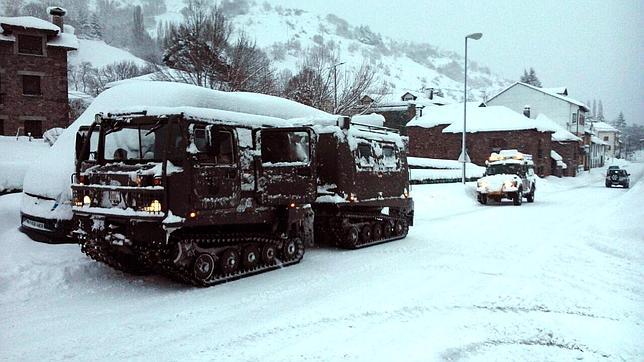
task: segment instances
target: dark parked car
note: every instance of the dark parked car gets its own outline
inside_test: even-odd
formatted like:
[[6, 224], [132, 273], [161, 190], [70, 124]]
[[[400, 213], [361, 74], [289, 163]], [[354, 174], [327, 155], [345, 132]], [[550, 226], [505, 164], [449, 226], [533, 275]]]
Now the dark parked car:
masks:
[[625, 188], [629, 188], [630, 180], [629, 178], [630, 174], [626, 170], [617, 168], [615, 166], [611, 166], [607, 171], [605, 182], [605, 187], [611, 187], [615, 185], [620, 185]]

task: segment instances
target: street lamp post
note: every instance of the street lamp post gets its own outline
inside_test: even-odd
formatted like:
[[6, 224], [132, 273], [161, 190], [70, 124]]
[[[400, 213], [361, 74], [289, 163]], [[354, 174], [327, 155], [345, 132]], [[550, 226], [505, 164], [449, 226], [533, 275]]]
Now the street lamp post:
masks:
[[467, 98], [467, 40], [469, 39], [478, 40], [482, 37], [482, 33], [473, 33], [465, 36], [465, 52], [464, 75], [464, 118], [463, 122], [462, 143], [462, 158], [463, 166], [462, 183], [465, 184], [466, 180], [466, 165], [467, 161], [466, 144], [466, 120]]
[[337, 107], [337, 66], [339, 66], [345, 64], [345, 62], [340, 62], [342, 63], [337, 63], [332, 66], [333, 67], [334, 83], [334, 106], [333, 113], [336, 113]]

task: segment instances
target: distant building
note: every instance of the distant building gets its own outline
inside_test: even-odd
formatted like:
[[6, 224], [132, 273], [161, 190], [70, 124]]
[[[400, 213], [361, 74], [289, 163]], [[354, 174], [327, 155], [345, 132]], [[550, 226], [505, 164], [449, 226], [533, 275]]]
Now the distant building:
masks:
[[[506, 107], [500, 106], [480, 106], [475, 101], [467, 104], [466, 149], [471, 162], [483, 166], [492, 152], [497, 152], [503, 149], [516, 149], [523, 153], [532, 155], [535, 165], [535, 169], [540, 176], [547, 176], [552, 174], [552, 135], [555, 131], [547, 125], [542, 126], [537, 123]], [[410, 156], [453, 160], [457, 160], [461, 154], [463, 123], [463, 103], [426, 109], [422, 117], [412, 120], [407, 124], [406, 131], [409, 138], [409, 152]]]
[[360, 100], [360, 104], [354, 109], [354, 113], [370, 113], [374, 112], [385, 116], [385, 126], [391, 128], [397, 129], [404, 133], [405, 131], [404, 127], [410, 120], [422, 116], [424, 108], [434, 106], [440, 106], [450, 103], [443, 96], [442, 92], [438, 89], [430, 88], [426, 88], [419, 90], [406, 90], [382, 95], [372, 94], [364, 95]]
[[72, 33], [64, 33], [63, 17], [65, 13], [65, 9], [54, 7], [49, 9], [52, 18], [51, 22], [28, 16], [22, 17], [0, 17], [0, 135], [29, 134], [34, 137], [41, 137], [45, 130], [55, 127], [66, 127], [69, 123], [67, 64], [67, 51], [78, 49], [78, 41]]
[[620, 156], [621, 142], [619, 137], [620, 131], [611, 125], [605, 122], [596, 121], [598, 122], [591, 122], [593, 130], [597, 133], [597, 137], [602, 141], [606, 143], [606, 150], [605, 155], [609, 158], [614, 158]]

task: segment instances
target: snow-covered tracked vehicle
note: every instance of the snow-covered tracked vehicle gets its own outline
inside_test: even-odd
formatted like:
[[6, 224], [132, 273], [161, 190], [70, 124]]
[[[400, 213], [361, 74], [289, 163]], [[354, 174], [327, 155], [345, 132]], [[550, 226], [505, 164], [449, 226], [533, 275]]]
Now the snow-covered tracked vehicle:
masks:
[[184, 282], [206, 286], [298, 262], [303, 258], [305, 242], [313, 236], [313, 221], [310, 203], [316, 198], [315, 136], [310, 127], [285, 127], [286, 121], [280, 119], [212, 110], [183, 108], [180, 114], [173, 108], [155, 115], [148, 113], [99, 116], [92, 125], [79, 131], [77, 142], [77, 167], [72, 186], [75, 236], [88, 256], [124, 271], [138, 273], [157, 270]]
[[408, 169], [401, 135], [382, 127], [354, 124], [347, 118], [328, 120], [291, 120], [215, 110], [186, 107], [168, 108], [156, 107], [139, 113], [99, 114], [92, 126], [82, 127], [77, 134], [76, 167], [72, 185], [73, 234], [89, 256], [126, 272], [139, 273], [158, 271], [183, 282], [207, 286], [299, 262], [303, 256], [306, 245], [312, 245], [316, 239], [349, 248], [355, 248], [405, 237], [413, 220], [413, 202], [409, 195]]
[[409, 180], [407, 160], [402, 137], [395, 130], [373, 125], [353, 123], [345, 118], [339, 128], [314, 127], [318, 133], [317, 152], [318, 196], [313, 206], [315, 214], [316, 241], [333, 244], [352, 249], [403, 238], [407, 235], [409, 226], [413, 224], [413, 201], [409, 195]]

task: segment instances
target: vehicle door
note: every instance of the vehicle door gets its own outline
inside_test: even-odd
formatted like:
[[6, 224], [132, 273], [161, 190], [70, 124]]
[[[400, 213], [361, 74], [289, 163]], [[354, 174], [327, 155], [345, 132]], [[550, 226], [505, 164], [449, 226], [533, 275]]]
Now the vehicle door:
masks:
[[293, 127], [295, 128], [263, 129], [255, 133], [256, 146], [260, 151], [260, 155], [256, 162], [256, 167], [258, 171], [258, 185], [257, 189], [259, 198], [263, 204], [270, 205], [306, 204], [314, 201], [316, 196], [316, 183], [317, 177], [315, 167], [315, 135], [310, 128], [304, 127]]
[[234, 128], [222, 126], [201, 124], [196, 123], [189, 126], [190, 140], [188, 152], [192, 154], [193, 182], [192, 203], [196, 210], [206, 211], [236, 207], [239, 203], [240, 197], [240, 169], [239, 165], [237, 136]]

